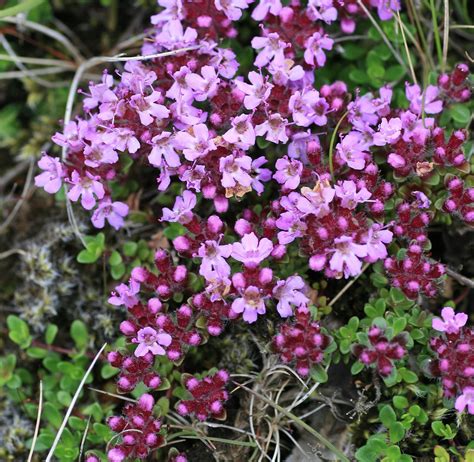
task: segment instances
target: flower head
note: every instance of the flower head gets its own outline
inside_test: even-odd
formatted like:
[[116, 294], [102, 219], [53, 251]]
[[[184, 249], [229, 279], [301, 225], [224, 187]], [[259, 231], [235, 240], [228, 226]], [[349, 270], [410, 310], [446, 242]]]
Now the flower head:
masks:
[[165, 349], [161, 346], [169, 346], [172, 340], [171, 336], [166, 333], [161, 333], [150, 327], [146, 327], [139, 330], [136, 338], [131, 341], [138, 344], [134, 354], [138, 357], [145, 356], [149, 351], [154, 355], [165, 355]]
[[241, 262], [248, 267], [255, 267], [271, 254], [273, 248], [273, 244], [269, 239], [265, 238], [260, 239], [253, 233], [243, 235], [241, 242], [233, 243], [231, 256], [236, 260]]
[[448, 334], [457, 334], [462, 327], [466, 324], [468, 318], [467, 314], [463, 313], [455, 313], [451, 307], [444, 307], [441, 312], [442, 319], [437, 317], [433, 318], [432, 323], [432, 328], [440, 332], [444, 332]]

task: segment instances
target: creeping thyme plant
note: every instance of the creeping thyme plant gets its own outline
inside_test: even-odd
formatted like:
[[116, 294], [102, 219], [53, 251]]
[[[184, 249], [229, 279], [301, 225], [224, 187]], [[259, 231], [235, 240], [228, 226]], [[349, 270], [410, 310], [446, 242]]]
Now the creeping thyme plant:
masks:
[[[355, 460], [360, 461], [471, 460], [474, 455], [474, 387], [473, 268], [469, 263], [474, 215], [474, 185], [469, 128], [472, 118], [470, 54], [464, 52], [472, 27], [466, 2], [441, 3], [389, 0], [158, 0], [158, 5], [136, 4], [144, 14], [156, 10], [127, 45], [143, 42], [126, 55], [90, 59], [76, 68], [62, 124], [39, 157], [34, 185], [55, 197], [48, 212], [59, 223], [18, 242], [19, 270], [28, 275], [18, 285], [7, 321], [9, 336], [0, 379], [6, 419], [16, 419], [19, 434], [0, 429], [8, 461], [20, 445], [40, 460], [130, 461]], [[63, 319], [73, 323], [61, 346], [54, 341]], [[38, 404], [36, 375], [47, 389], [46, 404]], [[39, 438], [34, 432], [35, 415], [43, 416]], [[99, 359], [100, 375], [86, 370]], [[28, 407], [18, 416], [12, 402]], [[107, 0], [102, 8], [119, 8]]]

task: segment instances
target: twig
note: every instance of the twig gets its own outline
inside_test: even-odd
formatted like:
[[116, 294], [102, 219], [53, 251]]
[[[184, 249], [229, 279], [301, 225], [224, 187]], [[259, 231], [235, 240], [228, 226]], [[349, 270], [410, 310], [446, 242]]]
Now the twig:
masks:
[[434, 0], [430, 0], [430, 4], [432, 19], [433, 32], [435, 43], [438, 59], [439, 64], [441, 65], [443, 60], [443, 55], [441, 47], [441, 43], [439, 33], [439, 28], [437, 18], [436, 8], [435, 5]]
[[[4, 35], [0, 33], [0, 42], [17, 67], [21, 71], [38, 84], [47, 88], [55, 88], [59, 85], [55, 82], [51, 82], [47, 80], [37, 77], [39, 71], [43, 74], [47, 75], [44, 69], [38, 70], [29, 70], [18, 57], [13, 49]], [[58, 67], [53, 67], [53, 74], [58, 72]], [[2, 78], [6, 78], [5, 75], [9, 73], [4, 73]]]
[[83, 436], [81, 440], [79, 456], [78, 460], [81, 461], [85, 443], [86, 439], [89, 429], [91, 418], [91, 416], [89, 416], [85, 430]]
[[12, 255], [18, 254], [22, 255], [26, 255], [26, 253], [24, 250], [18, 249], [10, 249], [1, 253], [0, 254], [0, 260], [7, 258]]
[[37, 417], [33, 438], [29, 454], [27, 461], [27, 462], [31, 462], [33, 456], [34, 450], [38, 435], [40, 426], [42, 409], [43, 403], [43, 384], [41, 380], [40, 379], [39, 390], [39, 400]]
[[33, 175], [34, 161], [33, 157], [30, 161], [30, 165], [24, 187], [20, 199], [18, 200], [10, 214], [5, 221], [0, 227], [0, 234], [4, 233], [12, 222], [17, 214], [20, 210], [22, 206], [26, 199], [27, 193], [30, 187]]
[[417, 81], [416, 76], [410, 54], [406, 38], [404, 29], [404, 25], [401, 19], [399, 11], [396, 11], [396, 15], [395, 15], [399, 23], [405, 50], [409, 67], [412, 77], [413, 82], [417, 85]]
[[[295, 424], [301, 427], [308, 432], [318, 439], [322, 444], [336, 455], [338, 456], [340, 461], [345, 462], [351, 462], [342, 451], [334, 446], [334, 445], [321, 434], [305, 422], [301, 420], [298, 416], [288, 411], [281, 406], [269, 399], [257, 393], [249, 388], [242, 385], [240, 386], [250, 393], [276, 409], [287, 417], [293, 420]], [[238, 384], [237, 382], [234, 383]]]
[[1, 190], [12, 180], [18, 175], [28, 168], [29, 164], [29, 160], [27, 159], [26, 159], [13, 167], [4, 174], [2, 176], [0, 179], [0, 190]]
[[381, 36], [383, 40], [394, 56], [401, 66], [404, 68], [405, 72], [409, 72], [408, 71], [406, 64], [401, 57], [399, 53], [395, 50], [390, 41], [380, 26], [367, 8], [361, 0], [357, 0], [358, 4], [372, 23]]
[[328, 305], [329, 306], [333, 306], [342, 296], [358, 279], [366, 270], [369, 266], [369, 263], [366, 263], [363, 267], [360, 273], [353, 279], [346, 284], [343, 288], [334, 298]]
[[21, 17], [10, 17], [6, 18], [0, 18], [0, 21], [16, 24], [20, 27], [23, 26], [30, 29], [44, 34], [56, 40], [62, 44], [71, 54], [76, 62], [82, 62], [84, 59], [78, 50], [67, 37], [57, 31], [43, 25], [39, 24], [35, 22], [29, 21]]
[[447, 269], [446, 267], [446, 273], [452, 278], [461, 284], [465, 286], [470, 288], [474, 288], [474, 280], [468, 278], [456, 272], [448, 267]]
[[444, 0], [444, 19], [443, 42], [443, 56], [441, 68], [441, 72], [445, 72], [447, 63], [447, 56], [449, 44], [449, 27], [450, 29], [449, 22], [449, 0]]
[[58, 59], [44, 58], [39, 58], [23, 56], [17, 56], [13, 57], [7, 54], [0, 54], [0, 60], [11, 61], [19, 60], [23, 63], [49, 66], [53, 65], [61, 66], [73, 69], [77, 67], [73, 62]]
[[138, 402], [137, 401], [137, 400], [120, 395], [108, 392], [98, 389], [91, 387], [86, 387], [90, 390], [93, 391], [113, 397], [119, 399], [134, 403]]
[[77, 389], [67, 410], [66, 414], [58, 431], [52, 446], [44, 462], [51, 462], [55, 450], [61, 438], [63, 432], [66, 426], [73, 409], [85, 382], [100, 356], [107, 345], [106, 342], [99, 351], [90, 365], [88, 369], [84, 375]]
[[43, 0], [28, 0], [16, 5], [0, 10], [0, 18], [11, 16], [26, 12], [39, 5], [45, 1]]

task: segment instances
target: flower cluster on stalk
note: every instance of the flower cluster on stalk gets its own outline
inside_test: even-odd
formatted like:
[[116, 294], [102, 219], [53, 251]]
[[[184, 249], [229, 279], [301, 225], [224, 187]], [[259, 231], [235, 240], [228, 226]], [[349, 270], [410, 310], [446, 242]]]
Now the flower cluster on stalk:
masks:
[[[116, 185], [126, 181], [129, 175], [122, 162], [125, 157], [154, 171], [157, 193], [181, 189], [172, 206], [163, 208], [159, 218], [163, 224], [178, 223], [183, 232], [172, 240], [172, 251], [157, 250], [154, 269], [135, 267], [128, 283], [119, 284], [108, 301], [127, 310], [127, 318], [119, 327], [126, 340], [126, 351], [109, 352], [109, 362], [120, 369], [118, 390], [129, 393], [141, 382], [153, 390], [163, 383], [154, 366], [161, 356], [179, 364], [189, 350], [200, 346], [208, 335], [219, 336], [230, 322], [256, 323], [270, 315], [281, 325], [273, 343], [283, 362], [294, 364], [299, 374], [306, 377], [311, 367], [321, 363], [330, 339], [310, 316], [310, 288], [305, 274], [286, 274], [281, 263], [298, 252], [309, 269], [331, 279], [358, 277], [367, 265], [381, 262], [392, 285], [411, 298], [436, 295], [445, 267], [431, 259], [427, 227], [437, 213], [453, 214], [471, 225], [474, 221], [474, 192], [464, 179], [469, 163], [462, 150], [468, 134], [462, 129], [446, 134], [438, 115], [451, 104], [469, 100], [468, 68], [462, 64], [423, 90], [418, 84], [406, 84], [406, 104], [399, 108], [388, 85], [370, 94], [351, 93], [342, 80], [316, 87], [315, 74], [334, 54], [334, 40], [327, 32], [333, 23], [345, 34], [354, 32], [356, 21], [367, 8], [376, 8], [381, 20], [388, 20], [400, 7], [398, 0], [318, 0], [282, 2], [278, 0], [158, 0], [161, 10], [151, 18], [153, 27], [142, 48], [143, 56], [172, 51], [167, 55], [127, 61], [121, 74], [104, 73], [100, 83], [91, 83], [84, 93], [83, 114], [68, 123], [52, 140], [66, 151], [64, 162], [45, 153], [38, 163], [43, 172], [36, 177], [35, 184], [54, 194], [65, 184], [68, 198], [90, 212], [93, 226], [103, 228], [107, 221], [115, 230], [128, 225], [130, 206], [113, 198]], [[120, 442], [108, 453], [111, 462], [143, 457], [163, 443], [159, 421], [152, 416], [153, 398], [145, 393], [137, 405], [126, 405], [124, 418], [112, 418], [109, 424], [114, 431], [123, 432]], [[431, 346], [440, 358], [438, 368], [447, 397], [457, 395], [456, 409], [474, 406], [472, 375], [463, 359], [473, 331], [465, 329], [434, 339]], [[222, 371], [203, 379], [189, 378], [184, 385], [193, 398], [178, 403], [179, 414], [196, 416], [200, 420], [223, 417], [228, 374]], [[382, 329], [374, 326], [368, 331], [369, 345], [357, 345], [353, 352], [364, 365], [374, 365], [382, 376], [389, 376], [395, 362], [407, 354], [403, 336], [387, 339]], [[250, 41], [255, 54], [252, 70], [241, 76], [235, 52], [220, 46], [221, 39], [237, 37], [236, 23], [250, 7], [252, 20], [260, 22], [260, 34]], [[429, 190], [434, 183], [442, 195], [441, 205]], [[190, 297], [183, 303], [174, 299], [185, 294]], [[444, 184], [435, 182], [443, 174]]]

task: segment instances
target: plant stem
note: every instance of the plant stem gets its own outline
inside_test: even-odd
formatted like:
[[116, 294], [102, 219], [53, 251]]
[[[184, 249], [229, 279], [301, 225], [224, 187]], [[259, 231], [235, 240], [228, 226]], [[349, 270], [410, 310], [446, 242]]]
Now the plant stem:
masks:
[[330, 141], [329, 152], [329, 167], [332, 180], [335, 181], [334, 175], [333, 156], [333, 152], [335, 140], [338, 130], [341, 124], [348, 114], [348, 112], [345, 112], [336, 125], [331, 137]]
[[274, 408], [287, 417], [294, 421], [294, 423], [298, 425], [307, 431], [319, 440], [322, 444], [336, 455], [338, 456], [340, 462], [350, 462], [350, 459], [340, 450], [333, 445], [333, 444], [317, 431], [309, 425], [294, 414], [288, 411], [281, 406], [269, 399], [259, 394], [247, 387], [236, 382], [235, 384], [246, 390]]
[[430, 5], [432, 17], [433, 31], [436, 48], [438, 59], [438, 63], [441, 65], [443, 61], [443, 54], [442, 50], [440, 37], [439, 33], [439, 29], [436, 10], [434, 2], [434, 0], [430, 0]]

